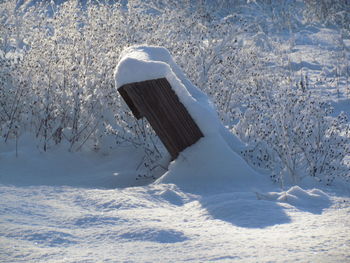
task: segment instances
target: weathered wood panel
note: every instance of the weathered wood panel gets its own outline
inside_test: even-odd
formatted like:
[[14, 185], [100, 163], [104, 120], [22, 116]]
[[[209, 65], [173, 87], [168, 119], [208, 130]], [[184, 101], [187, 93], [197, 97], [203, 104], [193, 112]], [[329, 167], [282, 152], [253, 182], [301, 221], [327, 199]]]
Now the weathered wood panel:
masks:
[[128, 94], [125, 90], [124, 87], [126, 86], [123, 86], [118, 89], [118, 90], [120, 94], [132, 112], [136, 119], [139, 119], [143, 117], [136, 107], [133, 102], [130, 98]]
[[147, 119], [171, 155], [174, 160], [182, 150], [195, 143], [199, 138], [203, 137], [203, 135], [199, 128], [177, 96], [166, 79], [159, 79], [151, 80], [127, 84], [119, 88], [118, 90], [132, 111], [135, 117], [139, 118], [143, 116]]

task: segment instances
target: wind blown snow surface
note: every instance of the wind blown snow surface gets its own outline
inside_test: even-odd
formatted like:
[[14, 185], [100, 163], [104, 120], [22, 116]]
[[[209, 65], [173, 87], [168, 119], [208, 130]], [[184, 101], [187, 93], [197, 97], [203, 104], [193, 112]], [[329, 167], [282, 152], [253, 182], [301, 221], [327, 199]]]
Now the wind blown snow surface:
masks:
[[295, 187], [284, 193], [272, 193], [258, 194], [242, 187], [240, 191], [194, 194], [183, 191], [174, 184], [162, 184], [121, 189], [101, 189], [66, 186], [22, 186], [1, 184], [0, 189], [1, 198], [0, 215], [0, 246], [1, 262], [211, 262], [348, 262], [350, 258], [349, 251], [350, 233], [349, 228], [350, 198], [335, 194], [327, 194], [320, 190], [305, 190]]
[[[165, 76], [172, 80], [173, 87], [205, 133], [205, 137], [181, 153], [177, 159], [170, 164], [168, 172], [154, 183], [147, 186], [139, 186], [146, 183], [136, 181], [134, 174], [142, 156], [131, 148], [122, 148], [107, 156], [86, 153], [72, 154], [58, 149], [46, 154], [35, 152], [30, 138], [24, 138], [17, 157], [12, 145], [0, 145], [0, 262], [237, 262], [350, 262], [350, 192], [348, 187], [339, 185], [328, 188], [305, 181], [302, 186], [294, 186], [283, 191], [263, 175], [256, 172], [235, 152], [240, 146], [231, 147], [236, 139], [228, 135], [212, 115], [216, 127], [209, 127], [196, 111], [201, 108], [210, 113], [212, 109], [204, 94], [198, 93], [172, 64], [163, 60], [161, 70], [168, 69], [157, 77]], [[122, 61], [148, 64], [154, 52], [135, 57], [126, 55]], [[116, 71], [117, 85], [122, 83]], [[165, 49], [157, 50], [166, 55]]]

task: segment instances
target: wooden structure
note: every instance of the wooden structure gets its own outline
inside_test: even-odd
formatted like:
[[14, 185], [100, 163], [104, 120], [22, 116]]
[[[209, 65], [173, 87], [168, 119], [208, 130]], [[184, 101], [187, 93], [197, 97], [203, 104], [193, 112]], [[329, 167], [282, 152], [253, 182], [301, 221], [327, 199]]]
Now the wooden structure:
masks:
[[182, 104], [167, 80], [164, 78], [132, 83], [121, 86], [118, 90], [120, 94], [132, 112], [134, 116], [138, 119], [145, 117], [161, 140], [174, 160], [180, 152], [200, 139], [203, 135], [199, 128], [192, 118], [183, 104]]

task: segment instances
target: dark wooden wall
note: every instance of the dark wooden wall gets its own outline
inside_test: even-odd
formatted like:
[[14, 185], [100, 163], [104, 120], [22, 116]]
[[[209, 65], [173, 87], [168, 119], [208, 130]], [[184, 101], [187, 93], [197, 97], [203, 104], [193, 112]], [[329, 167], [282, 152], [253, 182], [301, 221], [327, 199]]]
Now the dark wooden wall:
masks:
[[203, 136], [203, 135], [199, 128], [192, 118], [171, 87], [169, 83], [164, 77], [160, 79], [150, 80], [127, 84], [117, 89], [137, 119], [144, 117], [148, 120], [150, 124], [165, 146], [174, 160], [182, 150], [193, 144]]

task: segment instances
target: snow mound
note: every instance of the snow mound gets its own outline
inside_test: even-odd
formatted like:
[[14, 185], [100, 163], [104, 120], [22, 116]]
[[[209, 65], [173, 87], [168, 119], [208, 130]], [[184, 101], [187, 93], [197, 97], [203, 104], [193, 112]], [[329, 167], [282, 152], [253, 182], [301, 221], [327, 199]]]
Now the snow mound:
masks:
[[[305, 207], [312, 208], [319, 208], [321, 213], [323, 208], [330, 206], [330, 200], [329, 196], [322, 191], [318, 189], [305, 190], [298, 186], [292, 186], [289, 190], [282, 192], [270, 192], [266, 194], [256, 193], [258, 199], [263, 200], [275, 201], [283, 203], [287, 203], [296, 207], [301, 208]], [[311, 210], [314, 211], [314, 209]]]
[[181, 152], [178, 158], [170, 164], [169, 169], [156, 183], [170, 183], [175, 184], [184, 190], [197, 193], [220, 190], [239, 190], [243, 188], [248, 189], [252, 189], [255, 187], [261, 187], [265, 180], [246, 164], [244, 160], [237, 154], [230, 149], [220, 135], [200, 139], [197, 143]]
[[252, 182], [256, 184], [258, 180], [262, 180], [246, 162], [236, 153], [242, 146], [241, 142], [222, 125], [209, 98], [189, 81], [179, 67], [175, 63], [167, 49], [161, 47], [147, 46], [130, 47], [123, 51], [115, 71], [115, 79], [117, 88], [129, 83], [138, 82], [153, 79], [162, 78], [166, 78], [170, 84], [172, 88], [195, 121], [204, 135], [198, 142], [184, 150], [175, 161], [172, 162], [167, 173], [156, 182], [159, 183], [173, 183], [179, 186], [194, 190], [200, 190], [212, 188], [215, 185], [219, 184], [221, 188], [228, 185], [237, 187], [252, 186]]

